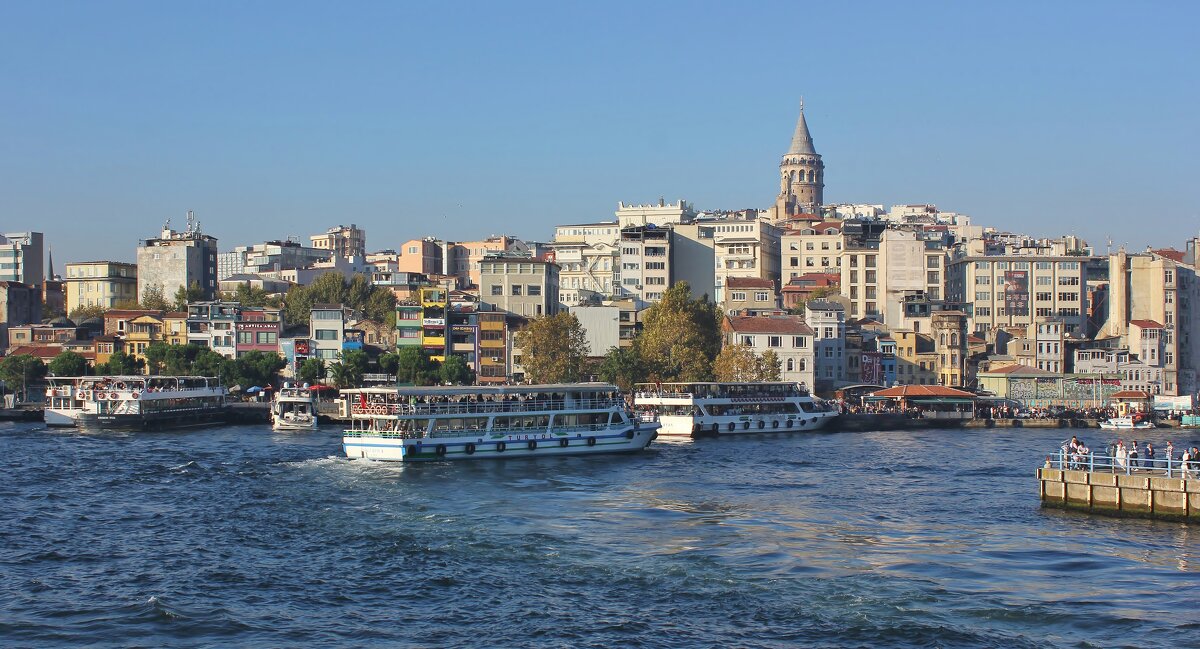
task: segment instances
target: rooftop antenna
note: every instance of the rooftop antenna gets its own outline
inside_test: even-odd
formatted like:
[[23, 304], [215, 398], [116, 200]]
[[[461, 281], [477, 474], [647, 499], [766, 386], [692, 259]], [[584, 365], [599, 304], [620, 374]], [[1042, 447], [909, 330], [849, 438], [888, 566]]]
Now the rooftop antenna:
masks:
[[194, 224], [194, 214], [192, 210], [188, 210], [187, 222], [188, 224], [187, 228], [187, 232], [189, 233], [193, 232]]

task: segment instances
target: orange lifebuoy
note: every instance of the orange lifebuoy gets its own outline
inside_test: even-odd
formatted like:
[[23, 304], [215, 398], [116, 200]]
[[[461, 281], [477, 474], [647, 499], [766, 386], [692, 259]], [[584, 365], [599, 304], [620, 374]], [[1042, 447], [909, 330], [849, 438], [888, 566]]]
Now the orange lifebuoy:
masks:
[[134, 399], [138, 399], [141, 393], [135, 392], [132, 393], [132, 398]]

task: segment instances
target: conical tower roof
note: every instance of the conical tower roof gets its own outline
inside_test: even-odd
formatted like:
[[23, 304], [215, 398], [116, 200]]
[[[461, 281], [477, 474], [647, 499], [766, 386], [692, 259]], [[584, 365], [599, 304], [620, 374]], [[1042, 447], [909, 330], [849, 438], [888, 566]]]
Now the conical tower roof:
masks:
[[807, 154], [816, 155], [812, 138], [809, 132], [804, 113], [803, 101], [800, 107], [800, 113], [796, 127], [788, 154]]

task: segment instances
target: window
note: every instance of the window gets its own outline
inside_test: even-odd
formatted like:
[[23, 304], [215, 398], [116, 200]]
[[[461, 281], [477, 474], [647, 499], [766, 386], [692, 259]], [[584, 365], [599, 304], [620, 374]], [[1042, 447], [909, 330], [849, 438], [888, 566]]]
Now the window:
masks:
[[830, 338], [834, 337], [834, 327], [824, 327], [824, 338]]
[[1053, 298], [1053, 293], [1049, 292], [1038, 292], [1035, 297], [1037, 301], [1051, 301]]
[[1078, 301], [1079, 297], [1079, 293], [1063, 292], [1059, 292], [1058, 297], [1059, 301], [1063, 301], [1068, 302]]
[[491, 295], [496, 296], [503, 295], [503, 287], [500, 285], [493, 285], [491, 288]]
[[257, 344], [275, 344], [277, 341], [277, 334], [274, 332], [257, 332]]
[[992, 296], [990, 292], [986, 291], [977, 291], [975, 295], [975, 301], [990, 301]]
[[1053, 278], [1049, 276], [1038, 276], [1036, 279], [1036, 284], [1039, 286], [1048, 286], [1053, 284]]
[[865, 283], [870, 284], [876, 283], [876, 271], [872, 270], [865, 271]]
[[315, 338], [318, 340], [338, 340], [338, 333], [336, 330], [318, 329], [315, 332]]
[[805, 337], [801, 336], [793, 336], [793, 348], [807, 348], [807, 341]]
[[253, 344], [253, 332], [238, 332], [238, 344]]
[[975, 279], [975, 285], [991, 285], [991, 277], [987, 275], [977, 275]]
[[755, 300], [761, 302], [769, 301], [770, 299], [769, 293], [765, 292], [756, 292]]
[[814, 244], [811, 242], [806, 242], [805, 246], [805, 250], [810, 251], [814, 250]]
[[666, 279], [665, 277], [647, 277], [645, 283], [648, 285], [665, 285]]
[[522, 295], [522, 285], [515, 284], [511, 286], [511, 296], [518, 296]]
[[986, 317], [990, 317], [991, 313], [990, 307], [977, 307], [973, 310], [976, 316]]
[[935, 269], [936, 268], [940, 268], [940, 258], [935, 256], [928, 256], [927, 259], [927, 268]]
[[1164, 280], [1166, 284], [1170, 284], [1174, 282], [1173, 275], [1173, 270], [1164, 270]]
[[527, 285], [527, 295], [532, 296], [541, 296], [541, 285]]
[[1079, 278], [1076, 276], [1069, 276], [1067, 277], [1059, 277], [1058, 282], [1059, 286], [1079, 286]]
[[876, 268], [876, 255], [872, 254], [867, 254], [865, 261], [865, 266], [868, 268]]
[[753, 336], [748, 335], [741, 336], [740, 344], [749, 346], [753, 346]]
[[791, 257], [790, 260], [790, 267], [798, 267], [798, 258], [796, 257]]
[[927, 284], [940, 284], [940, 273], [935, 271], [928, 271], [927, 274]]
[[782, 347], [782, 336], [768, 336], [768, 347]]

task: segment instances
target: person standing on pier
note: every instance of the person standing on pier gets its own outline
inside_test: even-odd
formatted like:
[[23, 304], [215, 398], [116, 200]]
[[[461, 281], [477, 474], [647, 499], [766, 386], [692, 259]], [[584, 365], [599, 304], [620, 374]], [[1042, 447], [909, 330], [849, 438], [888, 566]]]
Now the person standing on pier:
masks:
[[1131, 447], [1128, 453], [1129, 464], [1131, 468], [1135, 469], [1139, 468], [1139, 455], [1138, 442], [1133, 439]]
[[1156, 468], [1155, 459], [1155, 453], [1151, 442], [1147, 442], [1144, 452], [1145, 465], [1152, 470]]

